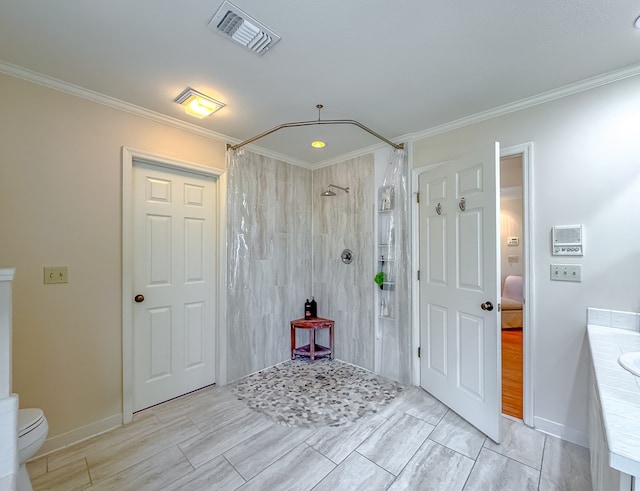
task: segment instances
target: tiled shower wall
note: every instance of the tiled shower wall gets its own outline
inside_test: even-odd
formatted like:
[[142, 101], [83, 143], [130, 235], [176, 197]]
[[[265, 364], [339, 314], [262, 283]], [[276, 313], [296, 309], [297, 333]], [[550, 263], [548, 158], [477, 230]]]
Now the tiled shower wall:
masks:
[[311, 230], [312, 178], [310, 170], [246, 152], [229, 175], [227, 273], [228, 292], [227, 299], [227, 379], [232, 381], [290, 358], [290, 320], [302, 317], [305, 297], [311, 295], [311, 278], [312, 258]]
[[[336, 358], [373, 371], [374, 367], [374, 318], [373, 293], [374, 215], [373, 211], [375, 196], [373, 155], [367, 155], [330, 166], [314, 170], [312, 191], [313, 207], [313, 293], [318, 303], [318, 316], [335, 319], [335, 348]], [[325, 190], [328, 183], [351, 188], [349, 193], [334, 189], [336, 197], [321, 197], [320, 193]], [[353, 251], [353, 263], [343, 264], [340, 253], [347, 248]]]
[[[303, 317], [304, 300], [314, 294], [318, 304], [318, 315], [335, 320], [335, 352], [337, 359], [374, 371], [374, 308], [373, 304], [374, 204], [375, 196], [373, 155], [361, 157], [313, 171], [247, 152], [229, 174], [228, 218], [227, 379], [232, 381], [290, 358], [289, 320]], [[329, 183], [351, 188], [349, 194], [337, 189], [334, 197], [319, 196]], [[353, 251], [353, 263], [345, 265], [340, 256], [345, 247]], [[320, 331], [318, 341], [322, 344], [328, 343], [326, 331]], [[300, 333], [299, 344], [306, 343], [306, 333]]]

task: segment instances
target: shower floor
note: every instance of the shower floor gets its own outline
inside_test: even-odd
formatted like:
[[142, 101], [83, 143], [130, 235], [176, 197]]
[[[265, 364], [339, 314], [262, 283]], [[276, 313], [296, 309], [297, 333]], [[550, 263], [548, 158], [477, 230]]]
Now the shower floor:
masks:
[[282, 363], [249, 376], [234, 384], [232, 391], [252, 409], [267, 416], [275, 422], [291, 426], [315, 427], [320, 426], [342, 426], [352, 423], [365, 416], [375, 413], [398, 396], [406, 388], [400, 384], [375, 375], [365, 370], [337, 360], [317, 359], [313, 362], [303, 359], [297, 359]]

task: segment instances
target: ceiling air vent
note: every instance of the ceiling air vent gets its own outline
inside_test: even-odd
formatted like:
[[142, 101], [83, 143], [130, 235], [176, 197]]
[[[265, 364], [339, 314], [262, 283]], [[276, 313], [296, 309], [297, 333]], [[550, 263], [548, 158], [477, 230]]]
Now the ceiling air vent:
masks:
[[280, 40], [279, 36], [262, 24], [241, 10], [230, 2], [225, 0], [217, 11], [209, 24], [209, 28], [227, 37], [258, 55], [261, 56]]

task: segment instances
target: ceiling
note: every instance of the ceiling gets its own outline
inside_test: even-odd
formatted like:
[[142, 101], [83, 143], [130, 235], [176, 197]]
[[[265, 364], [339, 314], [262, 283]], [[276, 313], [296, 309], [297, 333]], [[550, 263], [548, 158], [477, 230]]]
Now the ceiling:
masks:
[[[0, 59], [5, 62], [185, 122], [226, 137], [235, 144], [285, 122], [318, 120], [317, 103], [325, 105], [320, 118], [356, 120], [389, 139], [393, 140], [598, 75], [640, 63], [640, 30], [633, 27], [640, 10], [639, 0], [457, 0], [329, 0], [309, 2], [290, 0], [233, 0], [234, 4], [281, 36], [281, 40], [261, 58], [207, 28], [222, 0], [121, 0], [99, 1], [75, 0], [0, 0]], [[381, 142], [353, 125], [315, 125], [310, 127], [283, 129], [255, 143], [267, 152], [284, 156], [292, 162], [315, 166]], [[185, 114], [173, 100], [188, 85], [227, 104], [223, 109], [201, 121]], [[309, 141], [320, 138], [328, 143], [323, 150], [312, 149]]]

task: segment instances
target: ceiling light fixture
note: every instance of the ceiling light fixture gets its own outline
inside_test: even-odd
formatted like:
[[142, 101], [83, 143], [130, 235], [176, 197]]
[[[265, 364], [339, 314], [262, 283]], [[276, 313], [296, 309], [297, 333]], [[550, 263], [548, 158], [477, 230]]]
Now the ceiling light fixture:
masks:
[[640, 29], [640, 17], [638, 17], [635, 22], [635, 27], [638, 29]]
[[312, 142], [311, 141], [311, 146], [318, 149], [322, 148], [326, 146], [326, 143], [322, 141], [317, 140]]
[[183, 105], [186, 113], [190, 115], [201, 119], [212, 114], [225, 106], [225, 104], [212, 98], [189, 87], [187, 87], [175, 100], [176, 103]]

